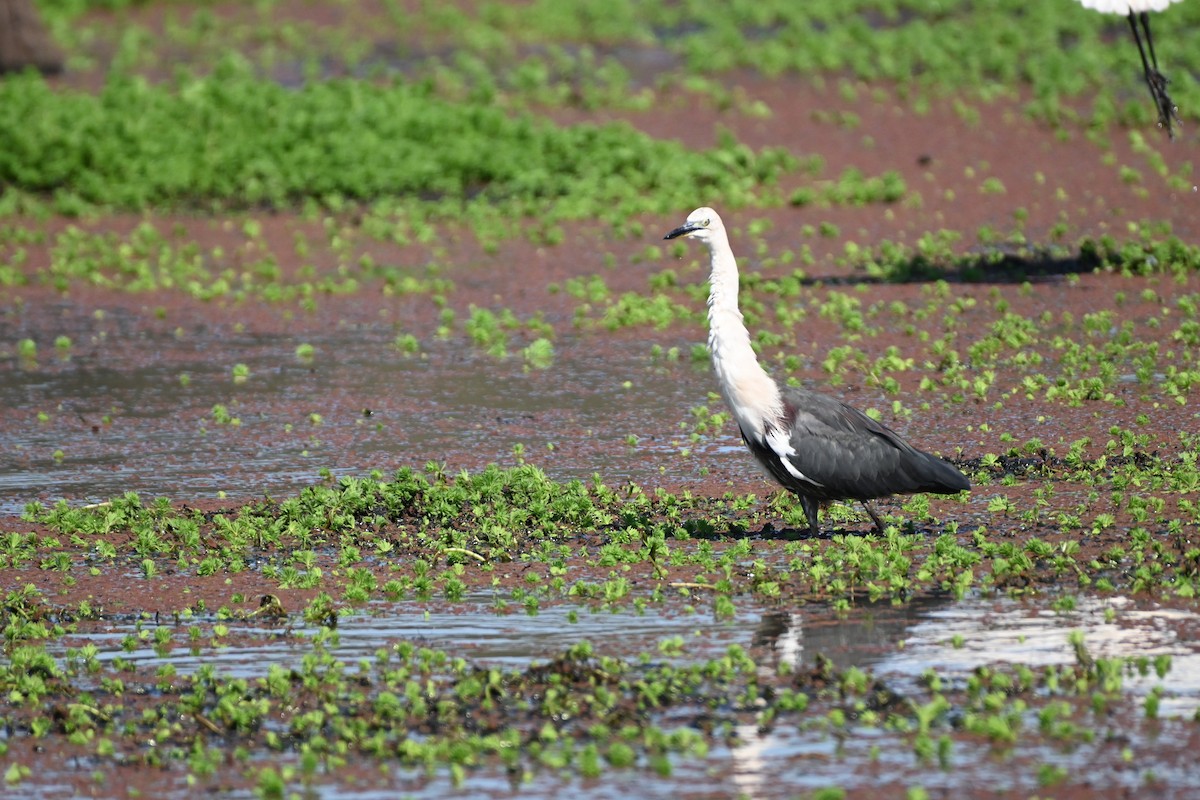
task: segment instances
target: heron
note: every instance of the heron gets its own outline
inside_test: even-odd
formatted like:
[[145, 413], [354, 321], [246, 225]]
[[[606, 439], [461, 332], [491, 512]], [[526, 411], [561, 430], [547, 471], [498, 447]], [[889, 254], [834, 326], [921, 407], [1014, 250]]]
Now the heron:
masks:
[[711, 208], [701, 207], [690, 213], [685, 223], [665, 234], [665, 239], [687, 238], [707, 246], [711, 268], [708, 304], [708, 347], [721, 394], [738, 425], [744, 444], [768, 475], [799, 498], [813, 536], [819, 535], [818, 508], [832, 501], [860, 500], [881, 535], [884, 525], [869, 501], [897, 494], [927, 493], [954, 494], [971, 488], [966, 476], [946, 460], [913, 447], [894, 431], [855, 408], [824, 394], [778, 383], [760, 365], [738, 305], [739, 272], [722, 218]]
[[1150, 31], [1149, 12], [1162, 11], [1178, 0], [1079, 0], [1083, 6], [1104, 13], [1126, 15], [1139, 51], [1145, 78], [1159, 117], [1159, 124], [1166, 129], [1170, 139], [1174, 139], [1172, 121], [1181, 125], [1176, 108], [1167, 91], [1168, 79], [1159, 71]]

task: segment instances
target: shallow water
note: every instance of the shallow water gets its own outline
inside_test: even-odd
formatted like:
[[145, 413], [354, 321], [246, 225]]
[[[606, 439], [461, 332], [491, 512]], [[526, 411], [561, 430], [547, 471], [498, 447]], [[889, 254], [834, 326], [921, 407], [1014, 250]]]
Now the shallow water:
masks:
[[[681, 635], [697, 649], [718, 654], [729, 644], [748, 645], [757, 612], [747, 612], [723, 621], [701, 614], [641, 614], [631, 611], [589, 611], [560, 604], [531, 615], [519, 610], [498, 613], [488, 601], [464, 602], [442, 610], [429, 610], [425, 604], [390, 604], [372, 613], [339, 618], [335, 642], [327, 646], [330, 653], [348, 663], [373, 658], [377, 651], [405, 640], [489, 666], [521, 669], [536, 661], [548, 661], [584, 639], [608, 652], [634, 656], [633, 645], [655, 653], [659, 640]], [[62, 640], [62, 644], [73, 648], [89, 642], [101, 648], [98, 660], [107, 661], [119, 657], [135, 664], [172, 664], [179, 673], [190, 674], [203, 665], [212, 665], [228, 676], [251, 679], [265, 676], [272, 664], [293, 664], [313, 646], [307, 640], [319, 630], [305, 625], [287, 629], [231, 622], [226, 623], [244, 642], [216, 648], [205, 646], [195, 649], [178, 646], [160, 657], [151, 646], [123, 652], [120, 641], [139, 630], [134, 622], [122, 622]], [[181, 631], [201, 621], [194, 620], [178, 627]], [[144, 622], [141, 629], [154, 627]]]
[[[1088, 652], [1094, 657], [1170, 657], [1169, 692], [1161, 706], [1163, 715], [1192, 715], [1200, 706], [1200, 614], [1184, 609], [1140, 605], [1125, 597], [1081, 597], [1071, 611], [1059, 611], [1006, 599], [920, 603], [878, 610], [872, 623], [851, 623], [834, 619], [808, 618], [803, 614], [781, 614], [765, 616], [758, 629], [771, 626], [776, 656], [798, 666], [811, 662], [817, 652], [828, 656], [839, 666], [869, 667], [901, 694], [915, 689], [918, 678], [930, 669], [943, 677], [962, 678], [981, 666], [1024, 665], [1033, 668], [1074, 663], [1077, 659], [1069, 638], [1073, 632], [1082, 632]], [[1143, 694], [1162, 682], [1151, 670], [1148, 676], [1128, 676], [1124, 684]], [[872, 645], [889, 638], [894, 646], [884, 650]], [[1104, 617], [1111, 608], [1112, 622]]]
[[[656, 373], [644, 343], [630, 343], [593, 354], [577, 342], [557, 341], [558, 356], [551, 370], [527, 370], [519, 351], [500, 361], [455, 344], [439, 343], [422, 357], [402, 357], [378, 331], [337, 329], [314, 341], [320, 356], [308, 365], [295, 359], [296, 340], [286, 336], [221, 337], [219, 330], [196, 333], [183, 343], [166, 334], [142, 334], [125, 348], [109, 347], [101, 355], [43, 359], [37, 366], [11, 372], [0, 384], [0, 413], [10, 417], [0, 465], [0, 514], [18, 514], [29, 501], [99, 502], [129, 491], [193, 502], [222, 496], [240, 500], [292, 492], [319, 481], [322, 468], [337, 476], [424, 466], [429, 461], [448, 462], [452, 469], [513, 462], [516, 445], [555, 479], [586, 479], [599, 471], [607, 482], [644, 481], [669, 471], [682, 480], [695, 474], [696, 465], [677, 456], [683, 446], [693, 447], [679, 426], [690, 419], [689, 408], [706, 402], [712, 376], [705, 370], [676, 365], [669, 380]], [[234, 363], [248, 365], [250, 377], [239, 385], [231, 376]], [[218, 403], [240, 424], [219, 424], [213, 415]], [[732, 431], [705, 444], [736, 444]], [[220, 364], [205, 358], [208, 352], [220, 352]], [[637, 449], [626, 444], [630, 434], [639, 438]]]
[[[734, 644], [760, 653], [759, 666], [775, 668], [783, 661], [798, 669], [813, 665], [820, 655], [840, 668], [855, 667], [873, 672], [901, 694], [916, 690], [918, 680], [929, 669], [948, 679], [963, 678], [980, 666], [1024, 665], [1033, 668], [1074, 663], [1076, 656], [1068, 637], [1078, 630], [1093, 657], [1170, 657], [1169, 689], [1162, 706], [1164, 716], [1193, 714], [1200, 705], [1200, 614], [1183, 609], [1140, 604], [1123, 597], [1082, 597], [1072, 611], [1057, 611], [1008, 599], [922, 598], [903, 605], [871, 604], [840, 614], [818, 604], [790, 614], [743, 604], [732, 618], [718, 619], [709, 614], [665, 611], [651, 606], [644, 614], [633, 610], [587, 610], [564, 604], [551, 606], [531, 615], [521, 610], [497, 611], [491, 602], [480, 597], [452, 605], [411, 602], [378, 604], [366, 613], [340, 617], [330, 652], [347, 663], [373, 658], [377, 651], [405, 640], [488, 666], [518, 669], [551, 659], [584, 639], [605, 654], [631, 659], [645, 652], [657, 655], [659, 642], [670, 637], [683, 637], [682, 653], [668, 660], [693, 661], [715, 657]], [[192, 626], [207, 627], [203, 618], [177, 624], [175, 646], [163, 656], [146, 646], [126, 651], [119, 646], [128, 635], [156, 627], [151, 622], [101, 621], [94, 628], [62, 639], [59, 646], [77, 647], [89, 641], [99, 647], [101, 662], [119, 657], [133, 663], [171, 664], [185, 675], [208, 663], [233, 678], [262, 678], [271, 664], [290, 664], [312, 647], [308, 640], [318, 629], [306, 626], [282, 627], [228, 619], [225, 623], [240, 641], [221, 646], [178, 646], [179, 636]], [[1151, 670], [1148, 676], [1130, 676], [1125, 684], [1142, 693], [1161, 683]]]
[[[918, 679], [929, 670], [950, 681], [963, 681], [978, 667], [1000, 668], [1021, 664], [1032, 669], [1074, 663], [1077, 657], [1068, 637], [1080, 631], [1092, 657], [1170, 657], [1170, 670], [1160, 679], [1151, 667], [1145, 675], [1126, 674], [1122, 685], [1136, 698], [1144, 697], [1157, 687], [1165, 689], [1158, 709], [1165, 736], [1172, 725], [1189, 726], [1200, 705], [1200, 615], [1188, 610], [1139, 604], [1125, 597], [1082, 597], [1074, 610], [1061, 612], [1006, 599], [937, 604], [924, 608], [900, 630], [894, 648], [853, 661], [855, 625], [842, 630], [852, 638], [834, 659], [842, 666], [867, 667], [893, 691], [902, 695], [919, 692]], [[736, 786], [750, 797], [777, 797], [779, 786], [812, 790], [827, 786], [889, 793], [898, 779], [909, 775], [911, 784], [952, 796], [963, 786], [961, 769], [968, 766], [971, 784], [991, 786], [996, 792], [1035, 793], [1042, 788], [1033, 773], [1015, 769], [1010, 759], [996, 759], [992, 745], [956, 738], [950, 770], [918, 770], [903, 738], [880, 728], [858, 728], [850, 738], [820, 737], [783, 724], [762, 735], [754, 724], [738, 727], [744, 743], [728, 750]], [[1135, 794], [1146, 787], [1146, 774], [1119, 759], [1111, 741], [1101, 734], [1096, 740], [1067, 748], [1034, 742], [1013, 744], [1026, 762], [1062, 767], [1070, 775], [1084, 775], [1108, 797], [1117, 792]], [[780, 633], [773, 643], [778, 657], [801, 665], [822, 646], [807, 634], [813, 626], [800, 615], [781, 615], [771, 623]], [[1189, 797], [1200, 791], [1200, 772], [1165, 761], [1153, 763], [1152, 774], [1171, 788], [1164, 796]], [[1156, 746], [1131, 730], [1117, 738], [1133, 750]], [[1037, 728], [1036, 715], [1029, 711], [1028, 727]]]
[[[1074, 662], [1071, 631], [1082, 631], [1089, 652], [1096, 657], [1170, 655], [1171, 667], [1165, 678], [1129, 676], [1124, 684], [1136, 699], [1162, 685], [1161, 733], [1165, 735], [1200, 706], [1200, 614], [1120, 597], [1080, 597], [1073, 611], [1054, 612], [1037, 603], [1002, 599], [925, 598], [903, 605], [865, 605], [841, 614], [819, 605], [788, 613], [743, 603], [734, 618], [719, 620], [707, 614], [646, 610], [591, 611], [564, 605], [552, 606], [535, 615], [497, 612], [485, 596], [455, 604], [381, 603], [340, 620], [331, 652], [349, 665], [405, 640], [483, 665], [514, 669], [550, 660], [581, 640], [590, 641], [599, 653], [633, 659], [645, 652], [655, 661], [694, 662], [718, 656], [734, 644], [748, 649], [762, 670], [775, 671], [783, 661], [800, 668], [812, 665], [819, 653], [839, 666], [865, 669], [899, 695], [924, 696], [918, 680], [929, 669], [950, 682], [965, 680], [975, 668], [1020, 664], [1033, 668]], [[1003, 792], [1030, 793], [1040, 788], [1032, 770], [1013, 770], [1011, 757], [996, 759], [992, 745], [958, 736], [952, 754], [952, 770], [931, 769], [915, 760], [907, 736], [884, 727], [850, 727], [851, 736], [835, 736], [820, 728], [782, 722], [763, 733], [754, 724], [738, 726], [739, 745], [716, 744], [702, 761], [673, 755], [671, 776], [615, 770], [596, 781], [540, 769], [514, 787], [511, 777], [491, 768], [468, 772], [464, 785], [453, 787], [445, 775], [402, 769], [375, 774], [356, 784], [321, 787], [320, 796], [356, 800], [393, 796], [526, 797], [709, 797], [739, 794], [756, 798], [786, 797], [827, 786], [888, 794], [903, 784], [954, 794], [966, 776]], [[168, 663], [184, 674], [210, 663], [223, 675], [253, 679], [265, 675], [271, 664], [292, 665], [311, 647], [312, 628], [283, 629], [231, 621], [230, 647], [176, 645], [160, 656], [147, 646], [124, 652], [120, 642], [138, 629], [132, 622], [120, 621], [63, 639], [58, 646], [98, 645], [102, 662], [119, 657], [152, 668]], [[1109, 791], [1138, 791], [1145, 777], [1114, 757], [1114, 744], [1102, 737], [1067, 748], [1037, 740], [1012, 745], [1022, 762], [1060, 766], [1073, 775], [1085, 774]], [[1164, 762], [1154, 764], [1155, 775], [1170, 782], [1172, 797], [1200, 790], [1200, 773]], [[1138, 751], [1155, 745], [1131, 729], [1122, 745]], [[663, 657], [657, 643], [678, 635], [684, 643], [680, 651]], [[186, 625], [180, 625], [171, 641], [184, 639]], [[212, 619], [187, 622], [207, 629]]]

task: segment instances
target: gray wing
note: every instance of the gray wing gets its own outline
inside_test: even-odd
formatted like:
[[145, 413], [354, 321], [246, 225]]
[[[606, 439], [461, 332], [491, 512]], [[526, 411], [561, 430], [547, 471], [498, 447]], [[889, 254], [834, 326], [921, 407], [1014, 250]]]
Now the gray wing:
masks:
[[889, 495], [919, 492], [952, 493], [969, 488], [969, 483], [960, 471], [942, 459], [915, 448], [894, 431], [848, 405], [828, 396], [799, 389], [791, 389], [784, 392], [785, 413], [790, 426], [789, 444], [792, 451], [785, 456], [792, 469], [783, 468], [788, 477], [795, 478], [794, 470], [814, 485], [797, 490], [822, 499], [870, 499]]

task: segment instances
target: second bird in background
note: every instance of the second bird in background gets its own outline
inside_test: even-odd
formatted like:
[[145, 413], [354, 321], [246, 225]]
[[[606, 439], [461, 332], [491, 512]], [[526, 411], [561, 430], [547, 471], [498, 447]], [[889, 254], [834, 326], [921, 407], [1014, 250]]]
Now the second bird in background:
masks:
[[1151, 93], [1159, 118], [1159, 124], [1165, 128], [1170, 138], [1174, 138], [1173, 122], [1181, 125], [1176, 108], [1167, 91], [1168, 79], [1159, 71], [1150, 28], [1149, 13], [1162, 11], [1178, 0], [1078, 0], [1084, 7], [1104, 13], [1126, 15], [1140, 54], [1145, 79]]

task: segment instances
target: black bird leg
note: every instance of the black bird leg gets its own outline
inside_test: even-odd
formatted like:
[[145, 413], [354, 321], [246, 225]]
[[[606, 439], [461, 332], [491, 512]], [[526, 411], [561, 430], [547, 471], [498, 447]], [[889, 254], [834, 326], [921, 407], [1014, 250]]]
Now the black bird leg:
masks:
[[[1175, 105], [1168, 94], [1167, 87], [1169, 81], [1158, 69], [1149, 24], [1149, 15], [1146, 11], [1137, 14], [1131, 10], [1127, 17], [1136, 42], [1144, 69], [1144, 76], [1149, 88], [1159, 116], [1159, 124], [1166, 129], [1170, 139], [1174, 139], [1172, 120], [1181, 126]], [[1145, 47], [1143, 47], [1142, 34], [1145, 38]], [[1141, 32], [1138, 25], [1140, 20]], [[1149, 50], [1149, 59], [1146, 57]]]
[[884, 526], [878, 514], [871, 504], [865, 500], [861, 501], [863, 506], [874, 522], [878, 532], [880, 535], [884, 535], [885, 531]]
[[818, 509], [819, 505], [817, 501], [811, 498], [804, 496], [799, 496], [800, 502], [808, 520], [810, 534], [813, 538], [819, 536], [818, 517]]
[[[815, 500], [804, 496], [799, 496], [800, 503], [807, 516], [811, 536], [815, 537], [819, 535], [818, 518], [819, 503]], [[885, 530], [883, 522], [874, 508], [867, 500], [860, 501], [864, 508], [873, 521], [878, 533], [884, 536]]]

